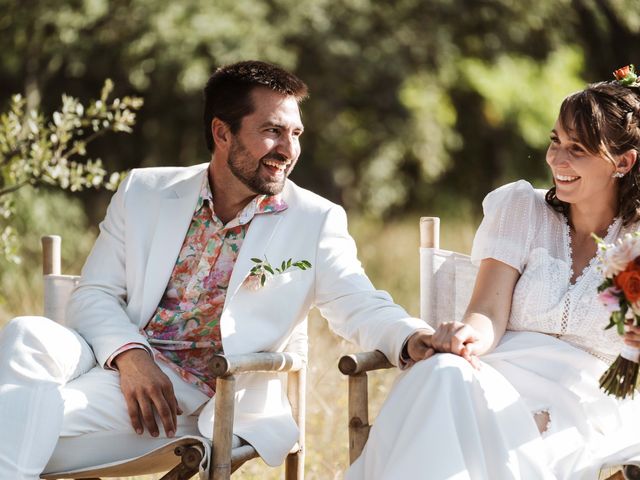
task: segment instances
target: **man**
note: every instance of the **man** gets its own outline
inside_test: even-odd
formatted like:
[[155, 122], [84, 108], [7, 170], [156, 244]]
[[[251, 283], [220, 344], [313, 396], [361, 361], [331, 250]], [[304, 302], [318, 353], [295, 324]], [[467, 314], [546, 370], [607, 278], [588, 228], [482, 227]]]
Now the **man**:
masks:
[[[244, 62], [217, 69], [205, 88], [205, 138], [212, 153], [210, 163], [186, 168], [133, 169], [114, 196], [67, 312], [69, 330], [41, 317], [23, 317], [10, 323], [0, 335], [0, 420], [4, 429], [0, 441], [0, 478], [35, 479], [41, 471], [77, 467], [78, 455], [64, 455], [71, 448], [87, 448], [94, 461], [108, 461], [90, 449], [92, 439], [109, 437], [111, 460], [144, 453], [173, 435], [210, 433], [211, 396], [215, 399], [215, 380], [206, 371], [211, 355], [283, 350], [315, 304], [337, 333], [367, 349], [381, 349], [391, 361], [407, 364], [430, 356], [430, 330], [393, 303], [387, 293], [374, 290], [357, 260], [354, 242], [348, 234], [345, 213], [341, 208], [287, 180], [298, 159], [303, 128], [298, 105], [308, 92], [304, 82], [276, 66], [260, 62]], [[253, 374], [238, 382], [236, 434], [254, 446], [268, 464], [280, 464], [298, 436], [277, 375]], [[268, 270], [283, 264], [286, 272], [272, 275]]]

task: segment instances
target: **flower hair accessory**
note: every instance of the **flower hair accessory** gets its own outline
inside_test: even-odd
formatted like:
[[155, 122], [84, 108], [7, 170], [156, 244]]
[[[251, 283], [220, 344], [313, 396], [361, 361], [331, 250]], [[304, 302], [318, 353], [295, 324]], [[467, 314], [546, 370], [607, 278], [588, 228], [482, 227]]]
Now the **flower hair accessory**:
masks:
[[[598, 288], [599, 299], [610, 314], [609, 324], [604, 329], [616, 327], [618, 334], [623, 335], [627, 324], [640, 325], [640, 233], [636, 232], [632, 234], [627, 234], [615, 244], [609, 245], [605, 244], [603, 240], [594, 235], [598, 246], [598, 255], [601, 262], [600, 269], [603, 275], [603, 281]], [[600, 378], [600, 386], [605, 392], [618, 398], [633, 397], [637, 387], [640, 356], [640, 350], [625, 344], [620, 354], [611, 366]]]
[[620, 85], [627, 86], [640, 86], [638, 83], [638, 75], [636, 74], [634, 65], [630, 64], [614, 71], [613, 75], [615, 79]]

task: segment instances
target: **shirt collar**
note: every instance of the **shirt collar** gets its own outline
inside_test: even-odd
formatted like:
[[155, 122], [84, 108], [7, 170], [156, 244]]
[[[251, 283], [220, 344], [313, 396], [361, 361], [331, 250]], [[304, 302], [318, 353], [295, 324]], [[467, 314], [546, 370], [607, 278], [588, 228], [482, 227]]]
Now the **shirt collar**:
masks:
[[288, 206], [282, 198], [281, 194], [280, 194], [270, 196], [266, 195], [258, 195], [251, 200], [236, 217], [239, 224], [245, 224], [251, 221], [254, 216], [260, 214], [266, 214], [279, 212], [285, 210]]
[[213, 206], [213, 198], [208, 177], [208, 174], [205, 174], [203, 181], [201, 185], [199, 196], [196, 206], [196, 211], [198, 211], [203, 207], [204, 201], [208, 201], [210, 206]]
[[[251, 221], [254, 216], [258, 214], [266, 214], [280, 212], [288, 208], [288, 206], [280, 194], [273, 195], [256, 195], [238, 214], [229, 224], [228, 226], [245, 224]], [[210, 186], [208, 175], [205, 175], [202, 183], [198, 200], [195, 211], [199, 211], [203, 206], [205, 201], [208, 201], [210, 208], [214, 213], [214, 204], [213, 195]]]

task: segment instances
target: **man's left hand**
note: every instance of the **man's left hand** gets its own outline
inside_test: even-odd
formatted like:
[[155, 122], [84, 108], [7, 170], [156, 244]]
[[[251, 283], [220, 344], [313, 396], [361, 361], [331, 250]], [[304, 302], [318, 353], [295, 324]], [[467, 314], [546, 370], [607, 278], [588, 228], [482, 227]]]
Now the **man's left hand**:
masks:
[[427, 329], [419, 329], [408, 338], [407, 343], [407, 352], [412, 361], [416, 362], [431, 357], [435, 352], [432, 346], [432, 331]]

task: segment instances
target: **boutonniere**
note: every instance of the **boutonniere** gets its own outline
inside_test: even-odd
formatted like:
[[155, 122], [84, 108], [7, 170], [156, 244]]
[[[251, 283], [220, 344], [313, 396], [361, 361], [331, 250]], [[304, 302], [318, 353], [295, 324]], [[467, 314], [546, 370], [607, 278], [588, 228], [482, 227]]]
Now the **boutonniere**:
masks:
[[251, 258], [251, 260], [254, 264], [250, 271], [247, 281], [248, 285], [256, 290], [264, 286], [269, 277], [273, 277], [294, 269], [306, 270], [312, 268], [312, 264], [306, 260], [301, 260], [295, 261], [291, 258], [282, 261], [279, 267], [273, 267], [265, 256], [264, 260], [257, 258]]

